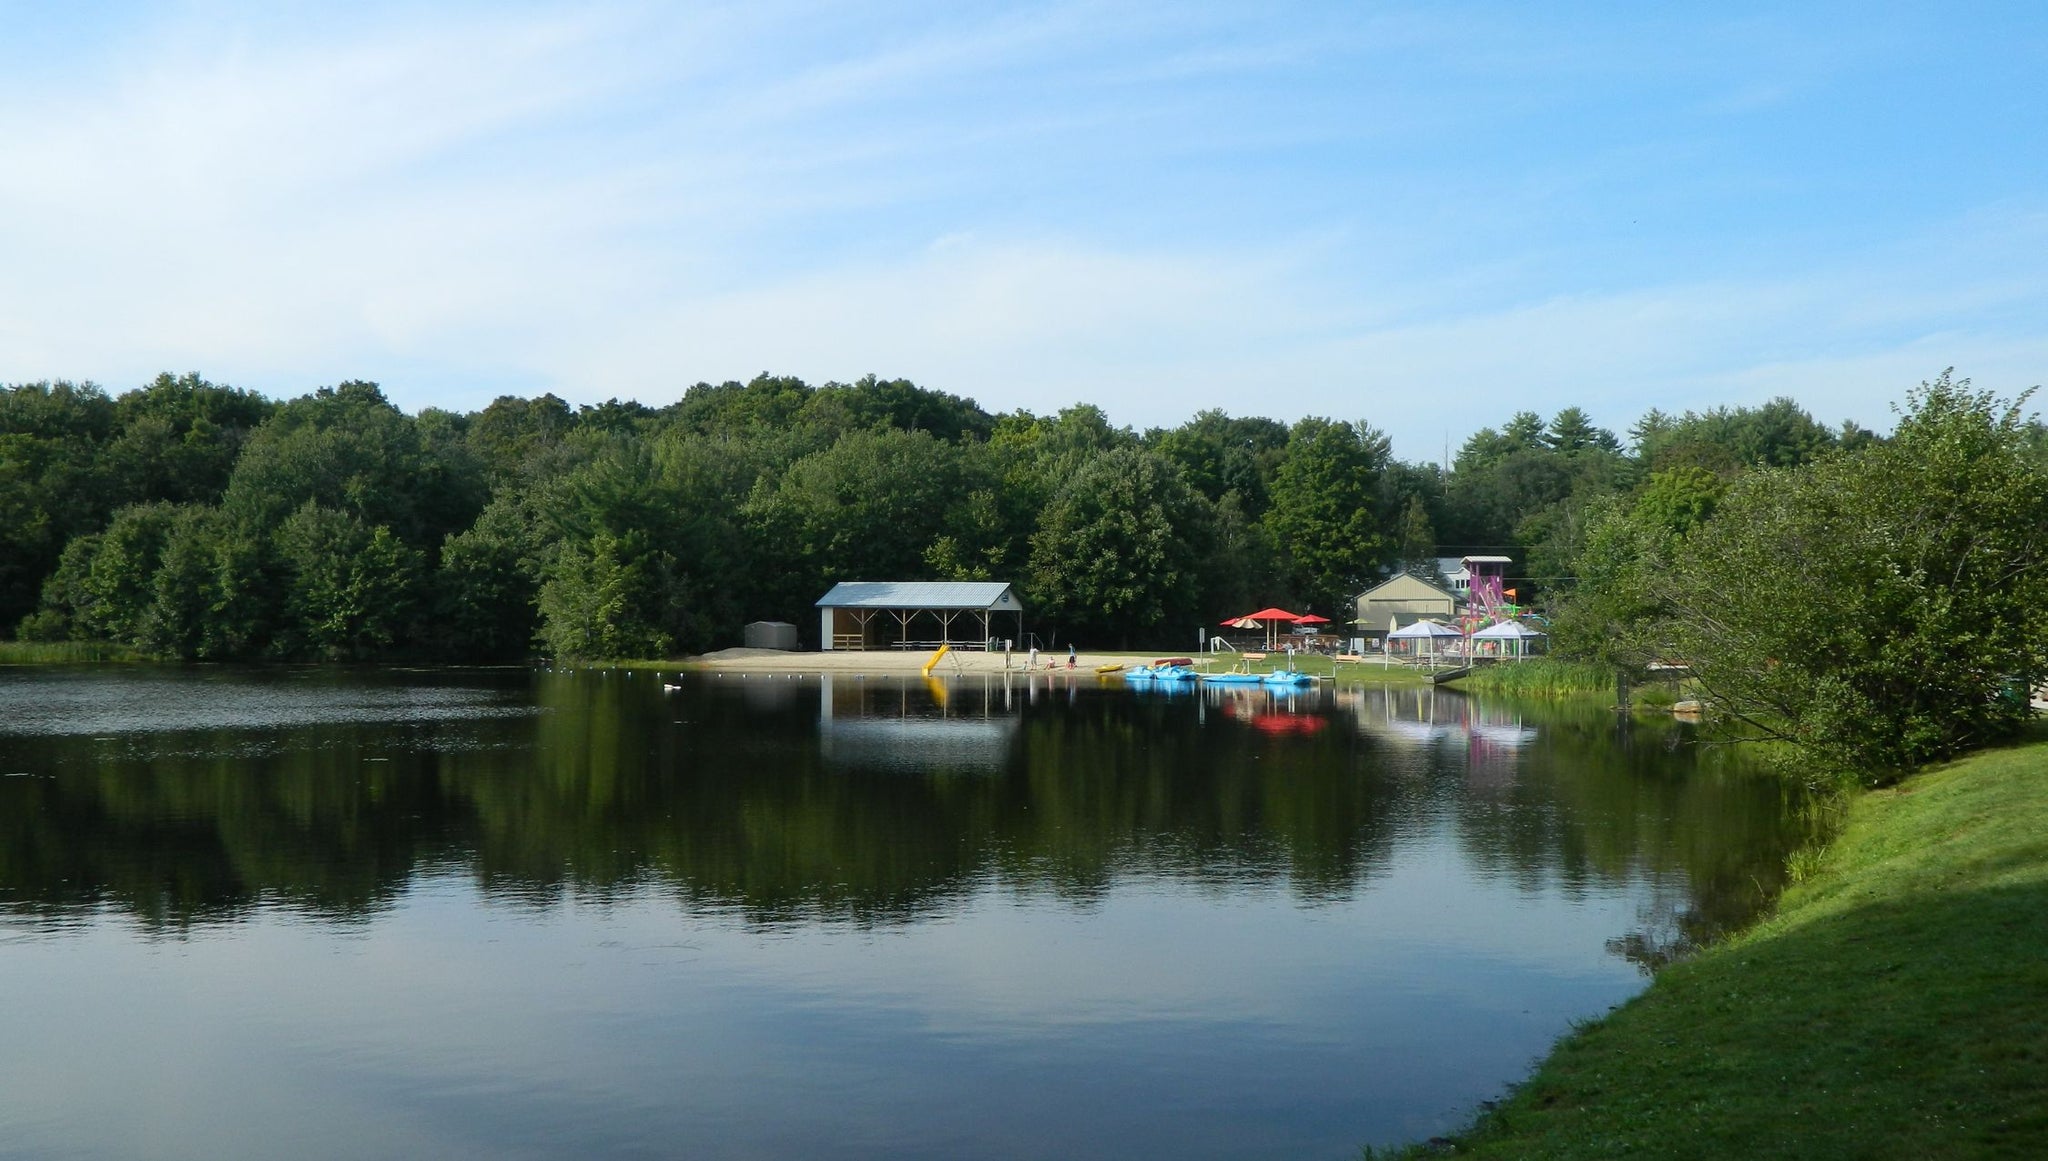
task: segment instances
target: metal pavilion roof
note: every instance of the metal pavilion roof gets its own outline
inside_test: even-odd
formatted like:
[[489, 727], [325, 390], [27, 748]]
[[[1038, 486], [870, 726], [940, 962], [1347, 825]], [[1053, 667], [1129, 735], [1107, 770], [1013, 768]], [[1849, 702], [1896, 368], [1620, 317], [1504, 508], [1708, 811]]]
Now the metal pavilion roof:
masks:
[[839, 582], [814, 604], [820, 608], [921, 609], [993, 610], [1019, 611], [1022, 607], [1009, 584], [1001, 582], [952, 582]]

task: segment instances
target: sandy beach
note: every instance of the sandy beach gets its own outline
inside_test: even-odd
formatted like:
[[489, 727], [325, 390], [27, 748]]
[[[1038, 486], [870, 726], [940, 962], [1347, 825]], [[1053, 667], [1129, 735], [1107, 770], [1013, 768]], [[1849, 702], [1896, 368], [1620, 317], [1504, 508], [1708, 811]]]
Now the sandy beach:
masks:
[[[688, 658], [678, 667], [700, 671], [800, 673], [848, 673], [878, 675], [918, 674], [931, 657], [930, 651], [875, 650], [869, 651], [784, 651], [763, 649], [731, 648]], [[953, 672], [998, 673], [1005, 670], [1005, 653], [961, 650], [948, 652], [933, 670], [934, 675]], [[1083, 653], [1076, 660], [1075, 673], [1093, 675], [1097, 666], [1112, 664], [1130, 665], [1149, 661], [1151, 657]], [[1040, 653], [1038, 671], [1044, 671], [1050, 662], [1059, 673], [1067, 672], [1067, 657], [1064, 649], [1056, 654]], [[1023, 670], [1029, 659], [1028, 652], [1018, 651], [1007, 656], [1011, 671]]]

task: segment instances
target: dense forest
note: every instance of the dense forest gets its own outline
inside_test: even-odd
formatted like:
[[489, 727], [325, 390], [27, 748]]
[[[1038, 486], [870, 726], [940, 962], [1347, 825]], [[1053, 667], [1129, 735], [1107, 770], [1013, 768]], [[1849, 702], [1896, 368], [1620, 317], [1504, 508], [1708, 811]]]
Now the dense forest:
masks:
[[1544, 610], [1555, 651], [1640, 677], [1658, 657], [1682, 657], [1723, 723], [1751, 736], [1792, 740], [1841, 769], [1898, 770], [2010, 735], [2026, 717], [2024, 690], [2048, 673], [2048, 429], [2022, 409], [1944, 375], [1908, 393], [1892, 434], [1824, 425], [1792, 401], [1640, 417], [1624, 442], [1573, 407], [1546, 418], [1524, 410], [1469, 437], [1449, 466], [1395, 460], [1386, 437], [1365, 422], [1309, 416], [1292, 424], [1205, 411], [1176, 427], [1134, 432], [1083, 403], [1049, 416], [988, 413], [969, 400], [895, 379], [814, 386], [783, 376], [692, 387], [671, 407], [502, 397], [474, 414], [400, 411], [370, 382], [345, 382], [283, 403], [185, 374], [119, 394], [58, 381], [0, 388], [0, 622], [22, 639], [111, 641], [161, 659], [490, 661], [673, 656], [737, 643], [744, 622], [783, 619], [811, 632], [813, 601], [838, 579], [999, 579], [1018, 584], [1040, 642], [1115, 647], [1184, 645], [1194, 628], [1270, 603], [1347, 619], [1353, 596], [1398, 569], [1430, 573], [1438, 556], [1506, 553], [1523, 600]]
[[1467, 439], [1449, 469], [1394, 460], [1386, 437], [1365, 422], [1310, 417], [1291, 424], [1204, 411], [1178, 427], [1134, 432], [1085, 403], [1049, 416], [987, 413], [970, 400], [893, 379], [811, 385], [783, 376], [693, 387], [665, 409], [618, 401], [576, 408], [553, 396], [499, 399], [477, 413], [401, 412], [370, 382], [345, 382], [283, 403], [190, 375], [166, 376], [116, 396], [94, 386], [44, 382], [0, 388], [0, 625], [23, 638], [113, 640], [166, 659], [506, 660], [530, 657], [661, 656], [734, 644], [747, 620], [786, 619], [811, 632], [811, 603], [836, 579], [999, 579], [1018, 583], [1040, 638], [1107, 646], [1186, 642], [1194, 626], [1271, 603], [1343, 617], [1351, 598], [1391, 570], [1480, 550], [1512, 554], [1529, 592], [1567, 588], [1591, 518], [1619, 499], [1697, 507], [1753, 465], [1794, 466], [1876, 438], [1850, 423], [1831, 430], [1789, 400], [1683, 415], [1645, 414], [1623, 442], [1573, 407], [1548, 418], [1524, 411]]

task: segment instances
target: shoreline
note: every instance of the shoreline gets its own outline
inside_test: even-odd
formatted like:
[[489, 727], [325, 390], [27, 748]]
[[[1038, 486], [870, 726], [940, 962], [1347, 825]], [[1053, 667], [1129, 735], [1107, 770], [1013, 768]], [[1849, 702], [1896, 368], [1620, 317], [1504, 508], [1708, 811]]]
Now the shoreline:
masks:
[[2048, 892], [2048, 728], [2036, 725], [2022, 741], [1928, 768], [1891, 787], [1850, 792], [1844, 823], [1767, 913], [1748, 927], [1660, 971], [1646, 991], [1557, 1041], [1528, 1075], [1465, 1127], [1429, 1141], [1368, 1150], [1374, 1157], [1590, 1157], [1622, 1154], [1737, 1157], [2039, 1155], [2048, 1138], [2048, 1061], [2038, 1050], [2048, 1032], [2047, 928], [2038, 919]]
[[[676, 660], [619, 660], [590, 663], [594, 666], [704, 673], [844, 674], [866, 676], [919, 676], [932, 655], [925, 651], [882, 650], [862, 651], [790, 651], [732, 648]], [[1036, 668], [1028, 668], [1029, 653], [1014, 651], [1006, 658], [1002, 652], [949, 651], [931, 671], [934, 678], [956, 673], [1048, 676], [1078, 679], [1120, 679], [1122, 670], [1098, 673], [1098, 667], [1115, 665], [1126, 669], [1170, 655], [1159, 651], [1081, 651], [1069, 670], [1065, 653], [1041, 653]], [[1422, 671], [1408, 667], [1349, 662], [1338, 664], [1321, 655], [1294, 658], [1306, 672], [1325, 680], [1360, 680], [1419, 683], [1425, 679]], [[1243, 659], [1234, 653], [1195, 658], [1199, 668], [1205, 660], [1209, 671], [1224, 673]], [[1284, 658], [1270, 657], [1251, 666], [1262, 673], [1286, 664]]]

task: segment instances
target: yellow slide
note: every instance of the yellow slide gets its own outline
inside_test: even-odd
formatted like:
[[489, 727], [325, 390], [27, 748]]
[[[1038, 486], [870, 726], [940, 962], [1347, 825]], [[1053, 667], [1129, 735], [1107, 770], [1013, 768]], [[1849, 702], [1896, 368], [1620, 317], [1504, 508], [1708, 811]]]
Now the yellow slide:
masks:
[[929, 677], [933, 669], [950, 650], [950, 645], [943, 644], [931, 656], [923, 667], [922, 673], [924, 677]]

